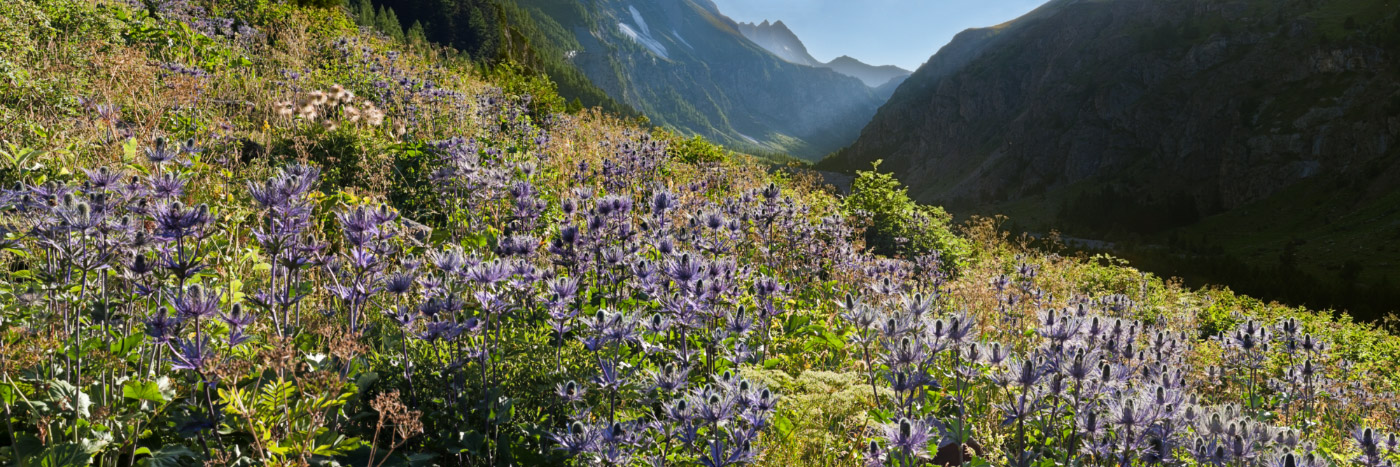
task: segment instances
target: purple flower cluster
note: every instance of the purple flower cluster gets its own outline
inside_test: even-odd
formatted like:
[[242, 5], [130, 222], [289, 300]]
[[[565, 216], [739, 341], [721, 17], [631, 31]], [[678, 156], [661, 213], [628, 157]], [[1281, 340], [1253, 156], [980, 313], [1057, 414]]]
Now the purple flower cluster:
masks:
[[139, 11], [143, 11], [163, 20], [188, 24], [195, 32], [212, 37], [221, 36], [244, 42], [249, 42], [260, 38], [261, 34], [252, 24], [227, 16], [219, 16], [190, 0], [157, 0], [153, 1], [137, 0], [121, 0], [129, 7]]
[[273, 326], [280, 337], [288, 337], [301, 323], [302, 300], [311, 293], [307, 269], [322, 262], [325, 245], [315, 241], [312, 235], [314, 208], [309, 195], [316, 186], [320, 170], [306, 165], [294, 165], [282, 169], [274, 176], [264, 182], [250, 184], [249, 192], [262, 211], [258, 225], [252, 228], [253, 237], [259, 243], [268, 261], [268, 281], [265, 288], [250, 297], [249, 302], [266, 313], [273, 321]]
[[[210, 281], [210, 250], [217, 216], [208, 206], [184, 203], [188, 174], [182, 171], [188, 156], [200, 151], [193, 140], [181, 144], [169, 143], [162, 137], [146, 148], [149, 175], [138, 175], [122, 169], [83, 170], [82, 182], [21, 185], [0, 191], [0, 206], [5, 206], [9, 248], [24, 248], [26, 261], [38, 275], [25, 285], [33, 293], [22, 301], [37, 312], [36, 326], [52, 318], [64, 338], [64, 352], [37, 371], [43, 377], [60, 379], [81, 388], [94, 372], [84, 367], [93, 349], [131, 349], [138, 375], [157, 373], [168, 362], [172, 370], [183, 371], [207, 390], [197, 400], [202, 413], [192, 415], [211, 424], [220, 414], [212, 394], [219, 380], [209, 369], [225, 358], [220, 350], [246, 342], [250, 318]], [[131, 342], [118, 339], [145, 334], [150, 344], [133, 350]]]
[[[864, 299], [848, 296], [839, 303], [851, 343], [865, 354], [873, 392], [880, 378], [893, 397], [879, 402], [893, 414], [880, 439], [863, 450], [871, 465], [916, 465], [937, 455], [940, 461], [958, 465], [981, 448], [968, 416], [997, 414], [1013, 436], [1005, 447], [1009, 465], [1026, 466], [1048, 462], [1129, 465], [1325, 465], [1307, 433], [1327, 418], [1315, 412], [1322, 387], [1343, 391], [1345, 386], [1330, 382], [1319, 362], [1330, 359], [1323, 344], [1290, 318], [1272, 328], [1250, 319], [1215, 340], [1225, 348], [1224, 368], [1213, 368], [1204, 381], [1194, 380], [1188, 358], [1202, 344], [1189, 335], [1125, 317], [1137, 306], [1123, 294], [1091, 300], [1076, 297], [1064, 307], [1047, 306], [1051, 299], [1035, 287], [1035, 267], [1022, 266], [1012, 275], [999, 276], [991, 285], [999, 293], [1000, 315], [989, 318], [1014, 326], [1029, 317], [1035, 320], [1026, 328], [1034, 334], [998, 333], [1015, 344], [981, 341], [972, 318], [937, 299], [909, 293], [889, 279], [873, 284]], [[1378, 435], [1357, 435], [1361, 465], [1384, 465], [1385, 451]]]

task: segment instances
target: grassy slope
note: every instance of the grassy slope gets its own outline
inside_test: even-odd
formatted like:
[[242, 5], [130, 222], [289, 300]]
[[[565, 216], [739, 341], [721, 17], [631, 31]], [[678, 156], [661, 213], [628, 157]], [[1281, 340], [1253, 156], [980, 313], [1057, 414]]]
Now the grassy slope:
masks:
[[[342, 61], [329, 43], [350, 36], [379, 51], [398, 46], [359, 34], [339, 13], [296, 9], [250, 9], [267, 39], [245, 45], [174, 28], [142, 28], [114, 19], [118, 13], [81, 0], [20, 0], [0, 7], [0, 142], [12, 158], [28, 154], [22, 165], [7, 159], [2, 181], [75, 178], [74, 168], [106, 165], [139, 167], [136, 141], [112, 137], [111, 129], [80, 103], [79, 97], [122, 107], [121, 129], [143, 139], [152, 134], [198, 139], [212, 149], [192, 167], [196, 197], [227, 216], [248, 216], [252, 205], [243, 189], [248, 180], [259, 180], [288, 159], [306, 159], [324, 167], [335, 183], [328, 201], [393, 198], [398, 174], [390, 169], [398, 145], [382, 128], [347, 129], [331, 133], [284, 124], [273, 114], [273, 103], [287, 96], [291, 85], [313, 90], [337, 83], [355, 83], [369, 93], [363, 69]], [[982, 321], [990, 320], [996, 306], [989, 282], [1024, 261], [1043, 268], [1037, 283], [1054, 297], [1126, 293], [1139, 303], [1130, 316], [1205, 335], [1227, 328], [1247, 316], [1267, 320], [1296, 316], [1307, 329], [1336, 342], [1338, 356], [1358, 360], [1358, 371], [1372, 371], [1381, 387], [1396, 388], [1400, 341], [1372, 327], [1351, 322], [1347, 317], [1263, 303], [1222, 290], [1191, 290], [1131, 268], [1081, 257], [1060, 257], [1024, 247], [1000, 234], [994, 224], [974, 221], [963, 232], [978, 249], [971, 264], [950, 285], [950, 299], [973, 312]], [[823, 336], [798, 333], [784, 337], [773, 370], [757, 374], [779, 385], [791, 400], [809, 403], [790, 407], [791, 432], [771, 439], [768, 465], [855, 464], [853, 432], [863, 427], [867, 401], [853, 375], [859, 364], [839, 349], [821, 344]], [[563, 191], [577, 161], [599, 162], [612, 157], [615, 149], [604, 141], [632, 136], [638, 128], [605, 115], [566, 116], [549, 132], [555, 143], [546, 157], [555, 180], [553, 190]], [[838, 200], [804, 176], [769, 175], [752, 161], [741, 158], [714, 169], [671, 162], [668, 166], [676, 186], [700, 179], [724, 180], [734, 192], [776, 180], [818, 215], [832, 212]], [[493, 87], [470, 64], [441, 61], [428, 50], [404, 54], [401, 60], [420, 77], [431, 75], [455, 91], [480, 94]], [[421, 121], [409, 130], [409, 140], [481, 134], [483, 121], [425, 102]], [[839, 281], [819, 282], [809, 278], [800, 291], [799, 314], [836, 329], [831, 301], [844, 286]], [[217, 262], [226, 273], [255, 278], [257, 263], [231, 247]], [[173, 62], [206, 70], [209, 80], [166, 75], [159, 65]], [[993, 329], [987, 338], [1015, 340], [1024, 334], [1022, 329]], [[282, 70], [304, 70], [294, 85], [283, 81]], [[231, 226], [230, 236], [247, 243], [248, 232]], [[1210, 344], [1203, 345], [1202, 364], [1210, 364]], [[339, 136], [350, 136], [353, 145], [335, 144]], [[398, 120], [407, 109], [390, 109]], [[979, 421], [990, 428], [995, 418]]]

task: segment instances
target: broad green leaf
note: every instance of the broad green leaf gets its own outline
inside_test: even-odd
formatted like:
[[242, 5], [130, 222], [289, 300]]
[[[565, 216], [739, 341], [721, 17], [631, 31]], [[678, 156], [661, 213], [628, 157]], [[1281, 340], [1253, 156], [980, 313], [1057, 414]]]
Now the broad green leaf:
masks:
[[89, 465], [91, 457], [80, 445], [72, 443], [65, 443], [48, 447], [35, 458], [30, 459], [30, 464], [45, 467], [81, 467]]
[[67, 382], [60, 380], [51, 380], [49, 383], [49, 400], [53, 402], [59, 409], [66, 411], [74, 411], [81, 417], [85, 417], [89, 416], [89, 410], [92, 404], [91, 400], [89, 396]]
[[18, 397], [16, 389], [12, 384], [0, 385], [0, 401], [7, 405], [13, 405]]
[[113, 341], [108, 351], [115, 356], [120, 358], [128, 355], [142, 343], [146, 337], [143, 333], [137, 332], [122, 338]]
[[828, 330], [822, 330], [822, 336], [825, 340], [828, 346], [833, 349], [843, 349], [845, 345], [845, 340], [838, 335]]
[[131, 381], [123, 385], [123, 397], [131, 399], [135, 399], [159, 404], [163, 403], [167, 400], [162, 393], [160, 386], [155, 381]]
[[[141, 459], [136, 463], [140, 467], [178, 467], [197, 464], [194, 461], [198, 460], [198, 455], [183, 445], [167, 445], [154, 452], [149, 452], [150, 456]], [[190, 459], [192, 462], [182, 462], [181, 459]]]

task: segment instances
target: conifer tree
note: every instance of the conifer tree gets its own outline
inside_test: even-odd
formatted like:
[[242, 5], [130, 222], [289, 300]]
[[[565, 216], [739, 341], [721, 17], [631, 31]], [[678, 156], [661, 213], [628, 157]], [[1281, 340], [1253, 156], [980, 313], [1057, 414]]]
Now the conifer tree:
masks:
[[375, 27], [387, 36], [394, 39], [403, 39], [403, 31], [395, 13], [392, 9], [381, 6], [375, 20]]
[[427, 42], [426, 32], [421, 22], [416, 20], [405, 33], [406, 38], [410, 43], [417, 44], [422, 44]]
[[352, 8], [352, 12], [357, 24], [361, 26], [375, 26], [375, 11], [373, 6], [369, 0], [358, 0], [357, 4]]

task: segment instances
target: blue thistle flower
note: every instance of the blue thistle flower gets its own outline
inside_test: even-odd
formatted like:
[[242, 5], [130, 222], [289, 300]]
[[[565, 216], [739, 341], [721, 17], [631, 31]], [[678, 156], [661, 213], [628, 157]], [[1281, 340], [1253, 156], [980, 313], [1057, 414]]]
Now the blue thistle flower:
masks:
[[150, 162], [157, 164], [162, 164], [166, 162], [174, 160], [179, 153], [177, 148], [170, 147], [164, 137], [157, 137], [152, 146], [145, 149], [145, 155]]
[[897, 421], [881, 426], [886, 444], [891, 451], [898, 451], [902, 456], [920, 459], [926, 459], [932, 456], [928, 449], [930, 442], [934, 436], [932, 427], [927, 421], [920, 419], [901, 418]]
[[172, 359], [172, 369], [179, 370], [188, 370], [201, 372], [214, 355], [208, 337], [181, 339], [168, 344], [173, 352]]
[[144, 321], [146, 328], [146, 333], [152, 340], [152, 342], [158, 345], [169, 343], [177, 334], [183, 322], [178, 316], [173, 316], [158, 309], [151, 317]]
[[201, 285], [197, 284], [186, 289], [184, 293], [172, 299], [172, 307], [182, 319], [198, 319], [209, 318], [218, 312], [222, 294], [217, 292], [210, 291]]

